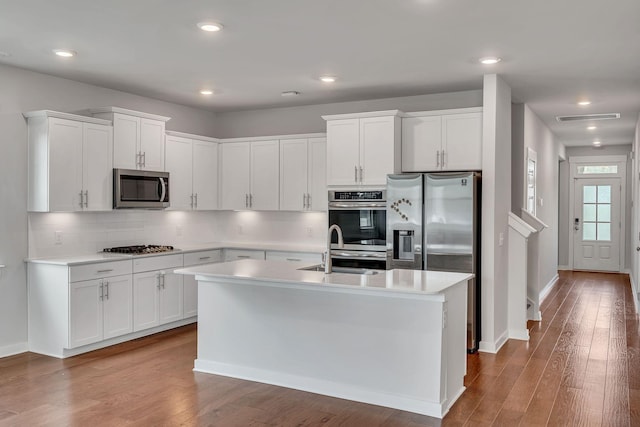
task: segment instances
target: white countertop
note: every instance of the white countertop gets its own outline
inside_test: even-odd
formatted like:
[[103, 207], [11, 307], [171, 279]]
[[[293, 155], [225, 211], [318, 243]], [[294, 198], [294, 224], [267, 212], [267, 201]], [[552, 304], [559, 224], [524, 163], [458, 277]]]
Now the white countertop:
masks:
[[197, 266], [176, 270], [178, 274], [195, 275], [198, 280], [213, 281], [217, 278], [230, 279], [236, 281], [252, 281], [270, 285], [276, 284], [290, 287], [320, 289], [338, 289], [379, 295], [412, 296], [437, 295], [450, 287], [473, 278], [473, 274], [448, 272], [413, 270], [375, 270], [379, 274], [356, 274], [334, 273], [328, 275], [323, 272], [299, 270], [299, 268], [310, 266], [309, 262], [266, 261], [247, 259], [230, 262]]
[[275, 242], [271, 243], [229, 242], [209, 242], [204, 243], [177, 245], [175, 251], [136, 255], [112, 253], [99, 252], [91, 254], [69, 255], [70, 256], [36, 258], [27, 259], [26, 262], [56, 265], [65, 265], [69, 266], [123, 260], [137, 259], [143, 257], [151, 257], [176, 254], [228, 248], [233, 249], [260, 250], [295, 252], [322, 253], [326, 247], [319, 245], [298, 245]]

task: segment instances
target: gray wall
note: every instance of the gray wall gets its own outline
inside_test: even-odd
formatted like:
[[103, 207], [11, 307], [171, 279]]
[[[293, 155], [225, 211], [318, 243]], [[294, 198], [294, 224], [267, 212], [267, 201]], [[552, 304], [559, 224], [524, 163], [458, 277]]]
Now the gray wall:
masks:
[[26, 211], [27, 199], [27, 128], [22, 112], [45, 109], [69, 112], [95, 107], [115, 106], [173, 117], [167, 124], [168, 129], [212, 136], [217, 134], [216, 119], [213, 113], [68, 80], [7, 66], [0, 66], [0, 166], [0, 199], [2, 204], [0, 210], [0, 263], [7, 266], [0, 279], [0, 355], [23, 351], [27, 338], [27, 300], [26, 269], [23, 261], [27, 256], [27, 228], [28, 216]]
[[296, 107], [245, 111], [218, 114], [218, 138], [262, 136], [285, 134], [326, 132], [326, 125], [321, 116], [325, 115], [398, 109], [407, 112], [459, 108], [482, 106], [482, 90], [449, 93], [424, 95], [353, 102], [347, 102]]
[[[632, 144], [626, 145], [605, 146], [598, 148], [589, 146], [583, 147], [566, 147], [567, 161], [562, 163], [560, 167], [560, 174], [562, 179], [559, 183], [559, 197], [560, 201], [559, 212], [559, 234], [560, 238], [559, 247], [558, 262], [560, 266], [564, 267], [569, 265], [569, 241], [572, 237], [571, 229], [572, 225], [570, 217], [571, 211], [569, 204], [570, 184], [569, 157], [574, 156], [588, 156], [595, 157], [613, 155], [623, 155], [628, 156], [632, 150]], [[632, 160], [628, 157], [627, 164], [627, 170], [626, 191], [625, 198], [626, 202], [625, 213], [626, 219], [624, 226], [628, 237], [632, 229], [631, 227], [632, 207], [630, 202], [632, 199]], [[635, 243], [633, 239], [626, 239], [625, 258], [625, 269], [630, 269], [632, 264], [632, 247]]]

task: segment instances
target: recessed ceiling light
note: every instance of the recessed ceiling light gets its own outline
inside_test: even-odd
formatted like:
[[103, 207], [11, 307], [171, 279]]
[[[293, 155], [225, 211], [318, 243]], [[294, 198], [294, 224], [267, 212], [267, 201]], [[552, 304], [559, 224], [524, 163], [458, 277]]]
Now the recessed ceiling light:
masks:
[[598, 128], [595, 126], [589, 126], [588, 125], [587, 130], [595, 130]]
[[54, 49], [53, 51], [56, 55], [61, 57], [68, 58], [76, 56], [77, 54], [75, 51], [66, 49]]
[[580, 106], [587, 106], [591, 104], [591, 102], [587, 100], [582, 100], [584, 101], [579, 101], [577, 104]]
[[213, 93], [213, 91], [209, 89], [202, 89], [201, 91], [200, 89], [200, 94], [205, 95], [212, 95]]
[[286, 97], [291, 97], [300, 95], [300, 92], [296, 91], [283, 91], [281, 94], [281, 96]]
[[601, 145], [601, 141], [597, 140], [598, 141], [594, 141], [593, 144], [593, 145], [597, 147]]
[[501, 61], [501, 58], [497, 57], [484, 57], [479, 59], [479, 62], [485, 65], [492, 65], [497, 63]]
[[321, 76], [320, 79], [323, 82], [328, 83], [332, 83], [336, 81], [336, 78], [333, 76]]
[[219, 31], [223, 29], [223, 25], [215, 22], [202, 22], [197, 24], [197, 25], [201, 30], [209, 32], [215, 32]]

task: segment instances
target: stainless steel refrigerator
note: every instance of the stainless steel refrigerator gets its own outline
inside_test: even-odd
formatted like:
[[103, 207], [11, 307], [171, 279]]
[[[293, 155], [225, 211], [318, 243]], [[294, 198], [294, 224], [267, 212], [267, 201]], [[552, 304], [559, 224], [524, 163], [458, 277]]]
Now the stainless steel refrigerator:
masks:
[[387, 269], [402, 268], [474, 273], [475, 278], [469, 282], [468, 296], [467, 339], [469, 352], [477, 351], [479, 339], [480, 323], [480, 213], [481, 174], [477, 172], [458, 172], [454, 173], [437, 173], [388, 175], [387, 183]]

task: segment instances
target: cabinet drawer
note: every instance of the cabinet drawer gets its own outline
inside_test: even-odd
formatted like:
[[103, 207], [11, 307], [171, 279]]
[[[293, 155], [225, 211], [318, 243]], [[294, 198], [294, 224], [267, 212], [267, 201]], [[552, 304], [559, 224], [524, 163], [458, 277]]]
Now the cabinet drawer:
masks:
[[225, 249], [224, 260], [227, 261], [231, 261], [243, 259], [254, 259], [265, 260], [265, 251], [255, 250], [231, 249]]
[[133, 272], [136, 273], [148, 271], [168, 269], [175, 268], [183, 266], [183, 254], [174, 254], [170, 255], [155, 256], [138, 258], [133, 260]]
[[69, 269], [70, 282], [74, 282], [90, 280], [100, 278], [109, 277], [128, 274], [132, 273], [132, 260], [122, 260], [120, 261], [115, 261], [91, 264], [72, 266]]
[[203, 251], [188, 253], [184, 253], [184, 265], [185, 267], [202, 264], [214, 263], [222, 261], [222, 254], [220, 249], [215, 250]]
[[285, 261], [306, 261], [320, 263], [322, 262], [322, 258], [321, 254], [317, 253], [290, 252], [289, 252], [273, 251], [266, 251], [266, 260]]

